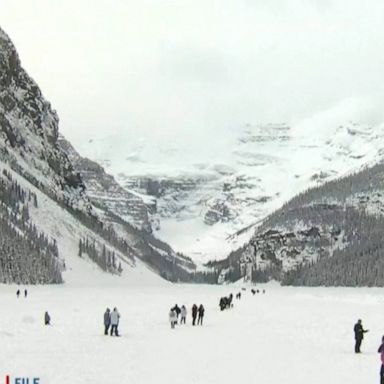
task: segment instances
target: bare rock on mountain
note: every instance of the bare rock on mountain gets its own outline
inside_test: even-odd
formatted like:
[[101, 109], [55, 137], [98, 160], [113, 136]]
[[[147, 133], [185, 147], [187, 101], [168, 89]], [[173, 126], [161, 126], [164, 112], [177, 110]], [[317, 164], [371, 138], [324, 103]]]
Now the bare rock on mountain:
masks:
[[35, 185], [45, 189], [47, 193], [75, 208], [86, 210], [91, 210], [91, 205], [83, 193], [84, 186], [81, 179], [64, 152], [58, 145], [58, 124], [59, 120], [56, 112], [51, 107], [50, 103], [45, 100], [38, 86], [29, 76], [21, 66], [19, 58], [15, 48], [8, 36], [0, 28], [0, 158], [8, 162], [11, 166]]
[[148, 210], [142, 198], [136, 194], [129, 192], [123, 188], [115, 181], [114, 177], [106, 173], [103, 167], [91, 160], [82, 157], [64, 137], [60, 136], [58, 141], [60, 146], [68, 156], [73, 165], [74, 169], [79, 173], [86, 187], [89, 198], [95, 204], [106, 208], [127, 222], [133, 225], [139, 229], [142, 229], [148, 232], [152, 232], [152, 230], [148, 215]]
[[61, 273], [68, 263], [70, 270], [90, 262], [94, 263], [93, 267], [118, 276], [126, 269], [135, 268], [136, 259], [140, 259], [155, 272], [170, 280], [192, 281], [197, 275], [203, 282], [207, 276], [196, 271], [196, 265], [187, 257], [177, 253], [167, 244], [152, 236], [147, 206], [137, 194], [126, 191], [95, 162], [80, 157], [70, 144], [59, 139], [58, 116], [45, 99], [37, 85], [22, 68], [15, 48], [6, 34], [0, 28], [0, 233], [0, 270], [0, 282], [33, 283], [43, 283], [62, 282]]

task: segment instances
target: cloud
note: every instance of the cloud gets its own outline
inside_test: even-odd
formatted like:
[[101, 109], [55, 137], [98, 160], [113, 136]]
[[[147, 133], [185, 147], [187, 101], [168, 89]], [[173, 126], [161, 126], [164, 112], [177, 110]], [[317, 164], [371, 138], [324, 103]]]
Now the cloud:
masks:
[[304, 120], [294, 122], [292, 132], [293, 135], [309, 135], [313, 134], [314, 137], [328, 137], [335, 132], [335, 128], [346, 124], [355, 123], [374, 126], [383, 122], [383, 111], [381, 107], [374, 99], [366, 97], [356, 97], [358, 96], [348, 98], [327, 109], [312, 113], [309, 117], [302, 119]]
[[[351, 116], [355, 119], [378, 120], [384, 93], [383, 69], [384, 65], [384, 25], [382, 21], [384, 1], [378, 0], [363, 3], [357, 0], [272, 0], [268, 1], [254, 0], [182, 0], [156, 0], [76, 1], [41, 0], [27, 1], [1, 0], [0, 24], [14, 40], [26, 69], [36, 80], [61, 117], [61, 131], [76, 144], [89, 136], [102, 136], [108, 133], [134, 136], [143, 133], [161, 136], [184, 135], [192, 140], [195, 135], [200, 139], [205, 131], [218, 135], [247, 123], [272, 122], [302, 123], [324, 111], [344, 110], [336, 120]], [[368, 109], [365, 100], [370, 100]]]

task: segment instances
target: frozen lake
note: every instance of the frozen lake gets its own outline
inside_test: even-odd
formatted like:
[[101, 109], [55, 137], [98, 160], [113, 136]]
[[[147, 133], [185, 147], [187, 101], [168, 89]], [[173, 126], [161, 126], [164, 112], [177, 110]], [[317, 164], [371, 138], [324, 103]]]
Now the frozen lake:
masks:
[[[6, 374], [41, 378], [40, 384], [96, 383], [155, 384], [223, 383], [298, 384], [358, 384], [379, 382], [380, 357], [377, 351], [384, 329], [384, 291], [380, 289], [284, 288], [268, 285], [266, 294], [252, 296], [249, 287], [240, 301], [235, 300], [232, 310], [220, 312], [218, 302], [220, 296], [238, 292], [241, 288], [230, 286], [203, 286], [163, 285], [158, 287], [80, 287], [66, 286], [29, 288], [29, 297], [16, 299], [15, 287], [1, 286], [0, 336], [2, 340], [0, 382]], [[119, 329], [123, 337], [117, 338], [103, 335], [103, 314], [107, 306], [111, 308], [117, 306], [122, 316]], [[187, 325], [171, 330], [168, 321], [168, 311], [175, 303], [187, 305], [188, 311]], [[363, 325], [370, 330], [363, 342], [361, 355], [353, 354], [353, 326], [358, 318], [363, 319]], [[205, 305], [206, 313], [203, 327], [191, 326], [190, 309], [193, 303]], [[43, 315], [47, 309], [52, 317], [52, 326], [43, 326]]]

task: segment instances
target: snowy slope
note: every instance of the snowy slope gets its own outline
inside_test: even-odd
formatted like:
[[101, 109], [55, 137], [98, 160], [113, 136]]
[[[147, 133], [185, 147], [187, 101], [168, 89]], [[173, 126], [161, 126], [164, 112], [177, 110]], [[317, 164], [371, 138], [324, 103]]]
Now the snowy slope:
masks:
[[126, 222], [141, 230], [151, 232], [151, 226], [148, 220], [148, 210], [142, 199], [133, 193], [130, 193], [120, 186], [111, 175], [107, 174], [100, 165], [86, 158], [82, 158], [71, 144], [60, 134], [58, 142], [59, 146], [63, 149], [68, 156], [75, 170], [79, 172], [87, 190], [87, 194], [92, 202], [99, 206], [103, 206], [117, 215]]
[[[358, 169], [364, 165], [378, 162], [383, 156], [384, 130], [382, 126], [372, 126], [351, 123], [341, 126], [318, 117], [315, 121], [304, 122], [292, 127], [283, 124], [255, 126], [248, 125], [240, 129], [233, 129], [213, 138], [201, 136], [193, 137], [163, 137], [158, 133], [140, 138], [130, 136], [129, 132], [92, 139], [85, 143], [76, 143], [81, 154], [101, 163], [127, 189], [133, 191], [150, 200], [151, 208], [156, 201], [156, 212], [151, 215], [158, 221], [158, 236], [168, 242], [177, 250], [185, 253], [197, 261], [206, 261], [213, 258], [222, 258], [249, 239], [253, 232], [252, 226], [299, 192], [307, 188]], [[250, 231], [242, 231], [241, 237], [235, 233], [250, 226]]]
[[223, 278], [235, 282], [242, 276], [252, 277], [253, 281], [266, 281], [274, 278], [287, 285], [330, 286], [384, 286], [383, 252], [384, 212], [384, 161], [367, 167], [356, 172], [309, 189], [295, 196], [258, 225], [251, 239], [245, 246], [230, 254], [228, 258], [212, 265], [221, 270]]
[[[133, 269], [135, 257], [145, 261], [150, 268], [166, 278], [174, 280], [182, 279], [190, 281], [192, 277], [191, 270], [195, 268], [192, 262], [184, 257], [179, 257], [168, 244], [160, 241], [151, 235], [146, 206], [136, 194], [126, 192], [98, 165], [79, 157], [69, 143], [66, 147], [70, 149], [68, 153], [60, 146], [59, 133], [59, 119], [56, 112], [42, 94], [38, 86], [22, 67], [17, 51], [9, 37], [0, 28], [0, 159], [1, 171], [5, 169], [10, 178], [17, 181], [21, 187], [25, 186], [23, 193], [34, 190], [41, 201], [36, 207], [29, 207], [23, 202], [17, 204], [31, 210], [31, 223], [20, 222], [20, 227], [36, 225], [40, 231], [53, 240], [57, 240], [59, 255], [65, 262], [68, 270], [72, 269], [76, 274], [70, 274], [74, 280], [82, 281], [83, 263], [74, 257], [79, 251], [80, 240], [85, 242], [80, 251], [95, 261], [94, 269], [102, 274], [100, 267], [115, 275], [119, 275], [119, 262], [126, 263], [127, 271]], [[3, 266], [12, 261], [9, 270], [15, 271], [15, 261], [4, 260], [10, 252], [10, 259], [15, 255], [9, 251], [3, 253]], [[88, 166], [84, 181], [77, 167], [77, 162], [84, 162]], [[0, 203], [4, 203], [4, 218], [8, 212], [9, 204], [4, 193], [0, 193]], [[16, 253], [21, 264], [31, 255], [25, 251]], [[20, 277], [8, 272], [8, 281], [19, 281]], [[66, 261], [68, 254], [72, 257], [68, 265]], [[41, 252], [35, 255], [41, 258]], [[115, 255], [119, 260], [114, 262]]]
[[92, 284], [135, 285], [139, 283], [144, 285], [151, 284], [161, 285], [166, 283], [163, 279], [143, 265], [139, 260], [130, 260], [124, 255], [109, 245], [108, 248], [112, 250], [116, 253], [118, 261], [122, 263], [123, 271], [120, 276], [113, 275], [103, 271], [93, 262], [85, 256], [81, 258], [78, 255], [79, 240], [85, 238], [89, 238], [91, 242], [95, 241], [100, 247], [106, 241], [86, 227], [65, 209], [19, 175], [13, 171], [5, 163], [0, 162], [0, 174], [5, 169], [12, 175], [13, 179], [17, 181], [25, 190], [30, 190], [37, 195], [38, 207], [29, 206], [30, 219], [36, 226], [40, 232], [44, 232], [49, 238], [56, 240], [58, 246], [60, 259], [64, 261], [65, 265], [65, 270], [63, 273], [64, 283], [77, 285]]
[[[11, 375], [38, 376], [43, 384], [87, 383], [99, 384], [109, 383], [158, 384], [230, 384], [234, 383], [289, 384], [358, 384], [379, 382], [380, 357], [377, 352], [383, 332], [383, 292], [378, 289], [349, 289], [267, 288], [267, 294], [253, 296], [247, 291], [231, 311], [219, 312], [218, 298], [231, 292], [232, 287], [172, 285], [168, 287], [122, 289], [109, 287], [85, 288], [51, 286], [31, 288], [27, 299], [15, 297], [16, 287], [1, 286], [0, 298], [2, 303], [0, 321], [1, 336], [4, 341], [0, 354], [2, 362], [0, 376]], [[206, 310], [204, 327], [192, 327], [189, 313], [187, 319], [187, 325], [171, 330], [167, 318], [169, 308], [176, 303], [186, 305], [189, 311], [193, 302], [204, 303]], [[120, 329], [122, 337], [118, 338], [103, 335], [102, 315], [107, 307], [118, 307], [121, 314]], [[353, 351], [353, 326], [359, 317], [368, 330], [362, 345], [362, 354], [356, 355]], [[43, 326], [43, 315], [46, 310], [51, 314], [52, 326]]]

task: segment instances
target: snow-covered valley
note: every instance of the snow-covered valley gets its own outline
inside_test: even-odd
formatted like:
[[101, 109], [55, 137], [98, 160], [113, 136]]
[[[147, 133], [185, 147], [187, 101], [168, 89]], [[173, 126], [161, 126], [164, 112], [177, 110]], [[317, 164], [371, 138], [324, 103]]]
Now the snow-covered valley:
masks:
[[[235, 301], [233, 309], [221, 312], [218, 306], [218, 297], [239, 291], [241, 286], [197, 286], [165, 284], [149, 286], [140, 285], [114, 287], [95, 282], [86, 286], [67, 284], [63, 286], [30, 286], [28, 298], [16, 298], [16, 286], [1, 286], [0, 295], [1, 303], [0, 334], [3, 341], [0, 356], [2, 362], [0, 377], [40, 377], [41, 384], [88, 383], [100, 383], [216, 384], [256, 382], [266, 384], [286, 383], [291, 384], [337, 384], [344, 383], [357, 384], [378, 382], [380, 360], [377, 351], [383, 332], [383, 313], [384, 295], [381, 289], [301, 288], [281, 288], [272, 284], [265, 286], [266, 294], [252, 295], [248, 286], [240, 301]], [[118, 338], [103, 335], [103, 313], [106, 307], [118, 307], [121, 317], [119, 329], [122, 336]], [[189, 311], [186, 324], [171, 331], [168, 321], [168, 311], [175, 303], [187, 305]], [[362, 317], [364, 326], [370, 330], [363, 342], [361, 355], [353, 354], [353, 324]], [[190, 308], [193, 303], [203, 303], [206, 309], [204, 326], [191, 326]], [[46, 310], [51, 316], [51, 326], [43, 326], [43, 315]]]
[[[155, 234], [170, 244], [177, 250], [191, 257], [198, 263], [226, 257], [230, 251], [244, 244], [253, 233], [253, 226], [298, 193], [308, 188], [357, 170], [363, 166], [377, 163], [383, 156], [383, 127], [349, 123], [342, 126], [328, 119], [328, 114], [324, 113], [313, 120], [290, 127], [284, 124], [268, 125], [247, 125], [241, 128], [228, 129], [219, 136], [191, 137], [160, 137], [156, 134], [139, 137], [131, 136], [129, 132], [108, 135], [75, 144], [81, 154], [99, 162], [128, 190], [140, 196], [147, 205]], [[247, 227], [251, 227], [240, 236], [235, 234]]]

